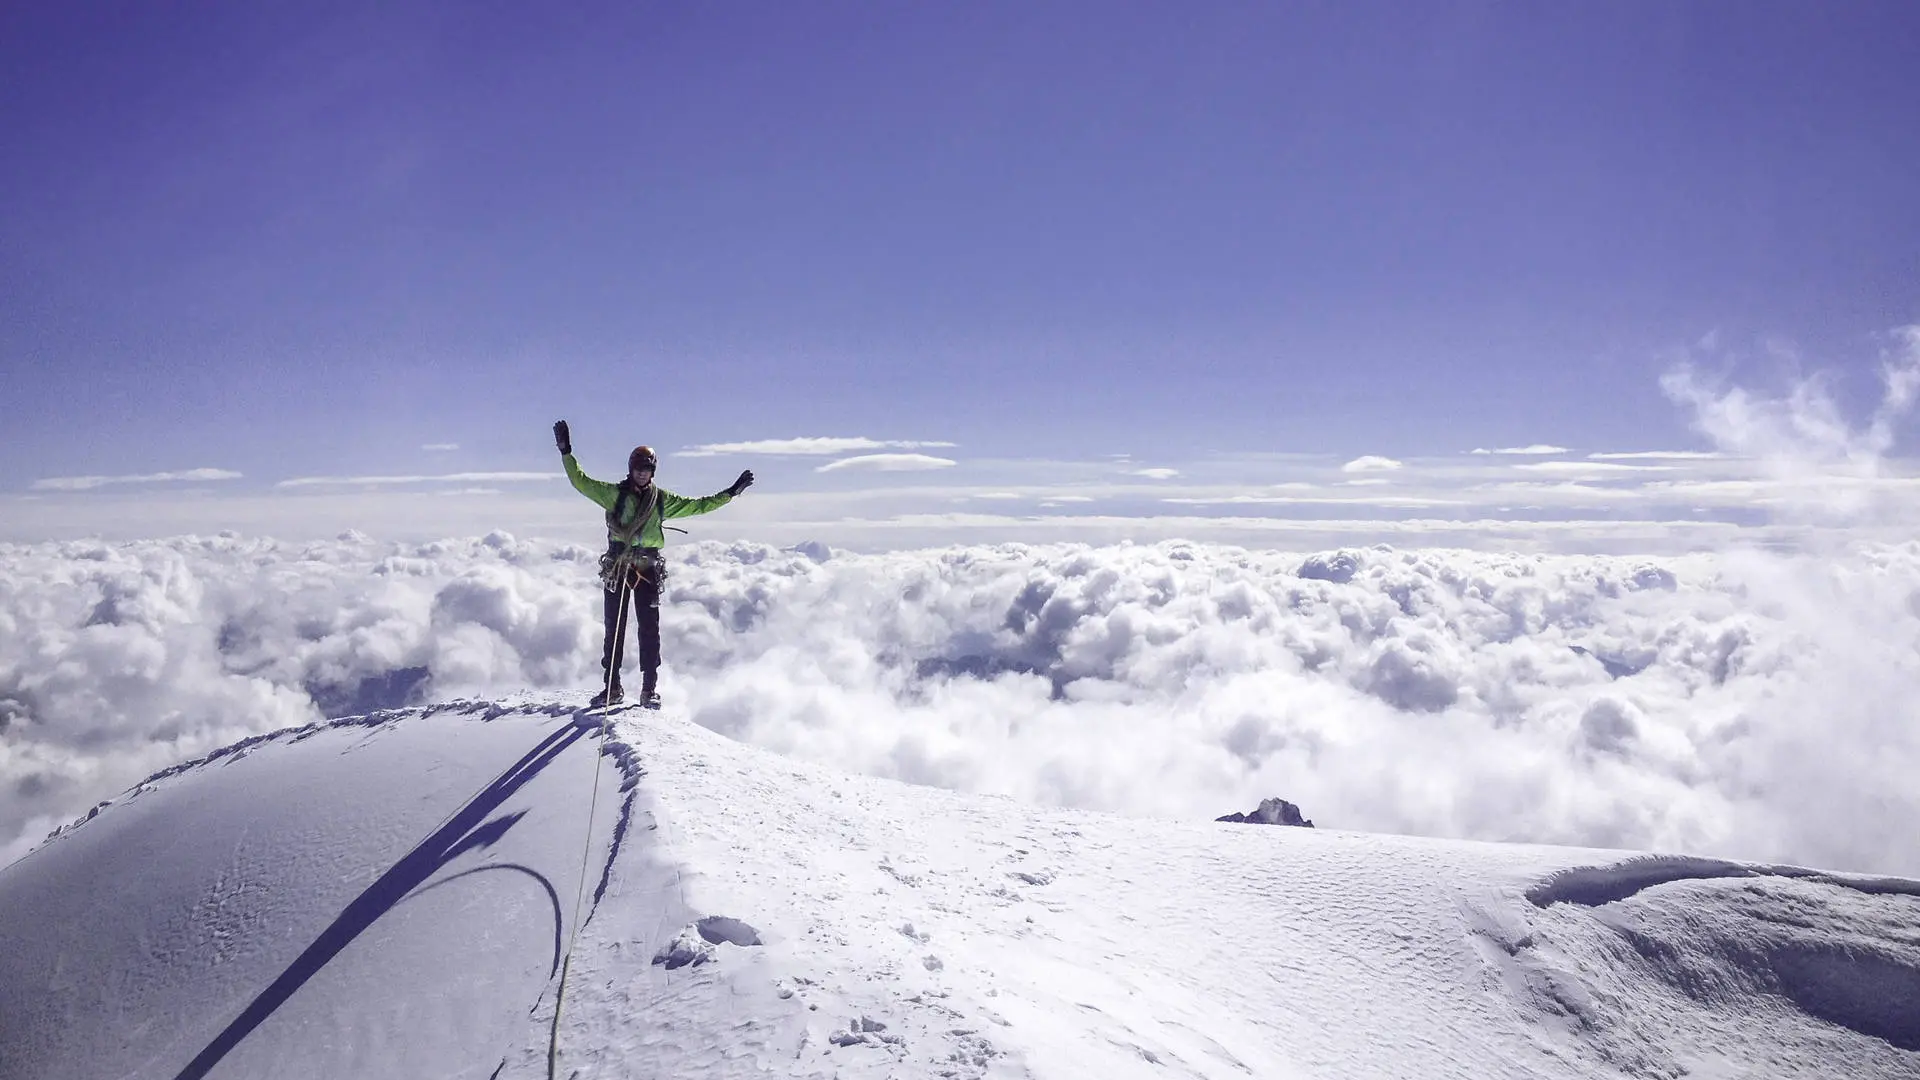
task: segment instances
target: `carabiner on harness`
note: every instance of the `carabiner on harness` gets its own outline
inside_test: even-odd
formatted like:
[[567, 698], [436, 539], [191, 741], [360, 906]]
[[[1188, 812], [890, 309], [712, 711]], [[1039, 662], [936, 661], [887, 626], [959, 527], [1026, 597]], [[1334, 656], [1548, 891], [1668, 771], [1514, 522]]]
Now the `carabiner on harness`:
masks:
[[658, 549], [626, 547], [618, 551], [608, 550], [600, 559], [600, 578], [607, 592], [618, 592], [624, 587], [631, 587], [649, 579], [663, 587], [667, 574], [665, 561]]

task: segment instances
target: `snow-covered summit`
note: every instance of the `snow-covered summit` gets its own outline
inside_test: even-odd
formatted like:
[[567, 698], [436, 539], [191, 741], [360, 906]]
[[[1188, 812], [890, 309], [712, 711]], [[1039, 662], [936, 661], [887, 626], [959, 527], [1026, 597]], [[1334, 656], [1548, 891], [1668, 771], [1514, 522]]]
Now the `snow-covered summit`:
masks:
[[[1242, 1077], [1920, 1076], [1920, 883], [1688, 858], [1128, 817], [1053, 809], [844, 773], [738, 744], [669, 713], [620, 713], [605, 731], [579, 727], [570, 696], [446, 704], [315, 724], [254, 739], [151, 778], [0, 872], [0, 1077], [512, 1077], [559, 1076]], [[554, 1025], [555, 986], [570, 948], [564, 1007]]]

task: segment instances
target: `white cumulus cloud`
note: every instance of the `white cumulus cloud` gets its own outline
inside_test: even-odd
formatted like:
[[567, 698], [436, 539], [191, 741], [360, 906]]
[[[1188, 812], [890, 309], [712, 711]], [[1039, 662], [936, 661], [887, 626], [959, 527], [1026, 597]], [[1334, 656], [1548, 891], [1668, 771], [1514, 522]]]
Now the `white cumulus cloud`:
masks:
[[1470, 452], [1476, 455], [1545, 456], [1569, 453], [1568, 448], [1545, 444], [1532, 444], [1527, 446], [1495, 449], [1477, 448]]
[[1342, 471], [1348, 473], [1361, 473], [1399, 470], [1403, 467], [1403, 463], [1392, 458], [1375, 455], [1366, 455], [1347, 462], [1342, 467]]
[[[1193, 819], [1283, 794], [1327, 825], [1408, 833], [1688, 851], [1893, 873], [1920, 871], [1907, 836], [1919, 809], [1920, 731], [1908, 722], [1920, 657], [1920, 548], [1890, 544], [1806, 557], [1746, 553], [1665, 558], [1509, 555], [1370, 547], [1302, 554], [1173, 541], [1110, 547], [1002, 544], [873, 555], [710, 542], [675, 547], [663, 615], [668, 680], [694, 721], [739, 740], [877, 775], [1046, 803]], [[600, 600], [595, 548], [493, 536], [400, 546], [357, 537], [304, 545], [238, 538], [0, 546], [0, 858], [159, 768], [259, 731], [405, 702], [538, 688], [589, 692], [599, 679]]]
[[1168, 467], [1150, 467], [1130, 471], [1128, 474], [1158, 480], [1171, 479], [1180, 476], [1180, 470]]

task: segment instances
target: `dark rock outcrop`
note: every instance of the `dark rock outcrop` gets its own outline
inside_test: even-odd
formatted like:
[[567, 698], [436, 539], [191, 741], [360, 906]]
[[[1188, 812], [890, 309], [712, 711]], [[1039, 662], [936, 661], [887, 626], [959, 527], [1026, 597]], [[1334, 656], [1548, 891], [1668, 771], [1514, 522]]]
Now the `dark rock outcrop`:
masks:
[[1214, 819], [1222, 822], [1298, 826], [1312, 828], [1314, 822], [1304, 818], [1297, 805], [1280, 798], [1267, 798], [1262, 801], [1257, 809], [1245, 815], [1237, 812]]

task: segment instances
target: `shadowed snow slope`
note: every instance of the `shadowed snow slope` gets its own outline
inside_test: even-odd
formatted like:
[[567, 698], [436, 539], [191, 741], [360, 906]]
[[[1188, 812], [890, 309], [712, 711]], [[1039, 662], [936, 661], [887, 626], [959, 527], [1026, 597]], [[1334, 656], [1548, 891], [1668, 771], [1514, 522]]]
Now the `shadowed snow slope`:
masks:
[[1920, 1076], [1920, 883], [1634, 853], [1133, 818], [1035, 806], [839, 772], [741, 745], [669, 713], [620, 713], [605, 734], [575, 727], [571, 697], [459, 703], [317, 724], [252, 740], [145, 782], [0, 872], [0, 1077], [545, 1077], [560, 952], [573, 937], [575, 896], [585, 896], [557, 1035], [561, 1077], [1429, 1077]]

